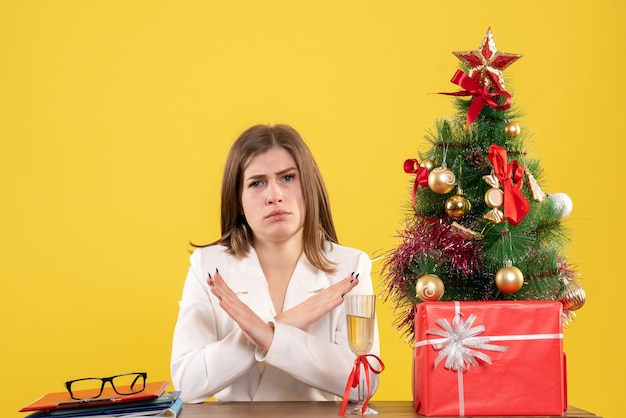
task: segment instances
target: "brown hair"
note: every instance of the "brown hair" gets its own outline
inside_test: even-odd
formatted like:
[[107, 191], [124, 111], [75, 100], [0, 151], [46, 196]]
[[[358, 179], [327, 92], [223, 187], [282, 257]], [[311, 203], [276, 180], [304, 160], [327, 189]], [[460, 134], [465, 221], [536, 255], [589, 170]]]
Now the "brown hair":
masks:
[[328, 194], [319, 169], [310, 150], [298, 132], [287, 124], [271, 125], [256, 125], [249, 128], [240, 135], [232, 146], [226, 161], [222, 183], [221, 206], [221, 238], [212, 244], [220, 244], [226, 246], [229, 252], [238, 256], [244, 256], [248, 254], [253, 241], [252, 233], [242, 213], [241, 199], [243, 183], [243, 173], [252, 158], [275, 147], [283, 148], [293, 157], [300, 174], [300, 178], [306, 214], [303, 229], [303, 248], [308, 260], [317, 268], [326, 272], [335, 272], [334, 264], [324, 256], [324, 245], [326, 240], [338, 243], [329, 203]]

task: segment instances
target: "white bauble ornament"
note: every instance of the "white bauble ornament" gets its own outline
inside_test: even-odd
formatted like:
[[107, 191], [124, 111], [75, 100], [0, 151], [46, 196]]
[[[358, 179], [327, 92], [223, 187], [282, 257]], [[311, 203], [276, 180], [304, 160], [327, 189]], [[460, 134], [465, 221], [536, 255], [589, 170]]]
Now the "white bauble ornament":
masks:
[[565, 218], [571, 214], [573, 207], [573, 203], [570, 197], [565, 193], [554, 193], [548, 195], [548, 199], [552, 200], [555, 207], [559, 210], [561, 218]]

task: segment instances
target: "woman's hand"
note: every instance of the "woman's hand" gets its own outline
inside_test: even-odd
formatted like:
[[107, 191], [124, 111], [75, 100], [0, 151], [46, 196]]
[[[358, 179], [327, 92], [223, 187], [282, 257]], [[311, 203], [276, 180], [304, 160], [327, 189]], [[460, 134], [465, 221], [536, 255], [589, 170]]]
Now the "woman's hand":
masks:
[[304, 330], [307, 327], [318, 320], [318, 319], [338, 306], [343, 302], [343, 297], [358, 284], [358, 274], [355, 276], [353, 272], [351, 275], [291, 308], [278, 314], [275, 318], [277, 322], [293, 326]]
[[215, 274], [206, 278], [212, 293], [219, 299], [221, 308], [236, 322], [249, 340], [255, 345], [265, 350], [268, 350], [273, 338], [273, 327], [255, 314], [246, 304], [242, 302], [226, 283], [218, 271], [216, 270]]

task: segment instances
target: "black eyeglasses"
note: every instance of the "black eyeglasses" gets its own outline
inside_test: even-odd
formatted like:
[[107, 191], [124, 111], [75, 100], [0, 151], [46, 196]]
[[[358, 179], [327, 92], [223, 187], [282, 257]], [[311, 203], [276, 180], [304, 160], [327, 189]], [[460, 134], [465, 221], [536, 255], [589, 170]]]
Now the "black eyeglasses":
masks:
[[80, 400], [97, 398], [101, 396], [106, 382], [110, 382], [113, 389], [118, 395], [129, 395], [139, 393], [144, 390], [147, 377], [147, 372], [138, 372], [134, 373], [122, 374], [104, 378], [85, 378], [68, 381], [65, 384], [68, 391], [73, 399]]

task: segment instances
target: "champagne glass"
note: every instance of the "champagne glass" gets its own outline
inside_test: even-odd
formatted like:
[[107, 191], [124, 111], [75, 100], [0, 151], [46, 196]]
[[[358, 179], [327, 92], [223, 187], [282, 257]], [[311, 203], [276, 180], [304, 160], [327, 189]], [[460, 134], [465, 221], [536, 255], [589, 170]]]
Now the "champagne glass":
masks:
[[[358, 356], [368, 354], [372, 347], [374, 339], [375, 317], [375, 309], [376, 295], [346, 295], [344, 302], [346, 315], [349, 346], [352, 352]], [[364, 367], [359, 367], [360, 373], [357, 390], [358, 396], [358, 403], [352, 408], [347, 410], [346, 414], [353, 415], [374, 414], [378, 412], [368, 407], [363, 411], [362, 409], [368, 395], [366, 386], [363, 381], [365, 377], [364, 373], [369, 373]]]

